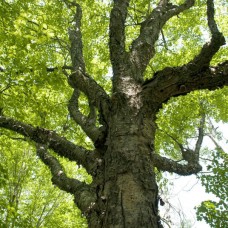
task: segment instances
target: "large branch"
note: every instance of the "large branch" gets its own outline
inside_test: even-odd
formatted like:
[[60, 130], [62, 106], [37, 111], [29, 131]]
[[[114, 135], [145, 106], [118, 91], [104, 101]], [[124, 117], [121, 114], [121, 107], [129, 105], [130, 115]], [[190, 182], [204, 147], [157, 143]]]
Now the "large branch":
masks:
[[208, 25], [212, 35], [210, 42], [205, 44], [202, 48], [201, 52], [191, 61], [187, 64], [180, 67], [172, 68], [168, 67], [156, 73], [152, 79], [148, 81], [144, 84], [145, 93], [157, 102], [161, 104], [162, 102], [167, 101], [170, 97], [188, 93], [195, 90], [202, 89], [206, 89], [213, 90], [228, 85], [228, 60], [216, 67], [209, 67], [210, 62], [213, 57], [221, 46], [225, 44], [225, 39], [222, 33], [220, 33], [217, 27], [214, 17], [214, 9], [213, 0], [207, 0], [207, 11]]
[[[67, 0], [63, 0], [69, 8], [76, 7], [76, 11], [74, 15], [74, 19], [71, 26], [68, 31], [69, 35], [70, 43], [70, 49], [72, 65], [73, 65], [72, 71], [73, 73], [69, 76], [68, 81], [70, 85], [74, 88], [75, 93], [79, 93], [80, 90], [85, 93], [88, 98], [90, 103], [90, 107], [96, 106], [101, 115], [103, 115], [107, 118], [109, 110], [109, 98], [103, 88], [96, 83], [89, 74], [86, 73], [85, 64], [83, 54], [83, 46], [81, 28], [82, 10], [80, 5], [75, 2], [71, 2]], [[74, 93], [70, 101], [70, 105], [71, 115], [74, 116], [74, 120], [85, 130], [87, 129], [86, 134], [89, 133], [93, 140], [92, 134], [93, 135], [95, 131], [88, 132], [88, 127], [85, 127], [85, 124], [79, 120], [82, 116], [77, 118], [76, 115], [73, 115], [73, 111], [75, 114], [75, 108], [72, 104], [74, 99]]]
[[113, 67], [114, 75], [119, 71], [121, 67], [121, 63], [123, 63], [125, 59], [125, 53], [126, 55], [125, 48], [125, 23], [127, 15], [127, 9], [129, 5], [130, 0], [114, 0], [114, 4], [110, 15], [109, 36], [109, 45], [111, 62]]
[[174, 142], [177, 143], [180, 148], [182, 155], [183, 159], [188, 163], [186, 164], [181, 164], [176, 161], [161, 156], [157, 154], [153, 154], [152, 158], [155, 166], [160, 170], [165, 171], [174, 172], [180, 175], [189, 175], [197, 173], [202, 169], [201, 165], [199, 163], [199, 155], [204, 135], [205, 119], [205, 115], [202, 111], [201, 115], [202, 115], [200, 122], [198, 130], [199, 132], [197, 141], [194, 150], [187, 148], [186, 148], [172, 136], [169, 134], [165, 132], [169, 137], [171, 137]]
[[85, 149], [85, 148], [76, 145], [69, 141], [63, 137], [59, 136], [56, 132], [52, 131], [42, 128], [32, 126], [5, 116], [0, 116], [0, 127], [11, 130], [20, 134], [38, 143], [47, 145], [50, 149], [54, 150], [57, 154], [66, 158], [72, 161], [76, 161], [80, 165], [81, 165], [86, 169], [88, 173], [91, 173], [96, 162], [95, 156], [93, 152]]
[[75, 198], [75, 202], [77, 205], [84, 213], [88, 211], [91, 206], [95, 202], [96, 198], [95, 190], [94, 192], [91, 187], [85, 183], [75, 179], [67, 177], [62, 166], [56, 158], [49, 153], [47, 149], [48, 149], [46, 145], [38, 144], [37, 145], [37, 154], [44, 164], [48, 166], [51, 172], [52, 176], [52, 181], [54, 185], [55, 185], [62, 190], [67, 192], [73, 194]]
[[164, 171], [173, 172], [183, 176], [185, 176], [198, 173], [199, 172], [203, 169], [202, 168], [199, 163], [189, 163], [185, 165], [186, 164], [180, 164], [176, 161], [161, 156], [157, 154], [153, 154], [152, 158], [155, 168], [156, 166], [159, 170]]
[[203, 89], [215, 90], [223, 87], [228, 85], [228, 61], [225, 62], [215, 67], [210, 67], [202, 72], [198, 73], [192, 75], [190, 70], [185, 71], [184, 67], [176, 68], [166, 68], [156, 74], [154, 78], [146, 82], [143, 86], [144, 90], [143, 91], [146, 102], [156, 103], [159, 108], [161, 104], [169, 99], [174, 96], [184, 95], [192, 91]]
[[145, 70], [150, 60], [155, 54], [155, 43], [158, 39], [162, 28], [169, 19], [174, 16], [177, 15], [187, 9], [188, 9], [194, 5], [194, 0], [186, 0], [182, 5], [178, 6], [168, 3], [168, 0], [161, 0], [157, 7], [153, 10], [149, 16], [145, 21], [141, 23], [140, 34], [137, 39], [135, 39], [132, 43], [130, 55], [130, 59], [141, 73]]

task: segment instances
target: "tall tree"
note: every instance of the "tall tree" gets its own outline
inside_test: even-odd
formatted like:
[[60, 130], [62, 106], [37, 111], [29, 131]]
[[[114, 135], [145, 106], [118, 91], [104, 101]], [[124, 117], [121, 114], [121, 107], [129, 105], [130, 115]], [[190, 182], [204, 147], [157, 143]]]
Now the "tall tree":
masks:
[[[162, 227], [158, 211], [159, 198], [155, 170], [173, 172], [183, 176], [199, 173], [202, 168], [199, 162], [199, 155], [204, 133], [205, 116], [204, 109], [198, 108], [198, 131], [195, 149], [187, 149], [170, 132], [166, 132], [179, 148], [182, 162], [161, 155], [155, 148], [155, 134], [158, 129], [156, 120], [159, 112], [171, 97], [183, 96], [193, 91], [205, 89], [215, 90], [228, 84], [228, 62], [223, 60], [213, 67], [209, 65], [211, 60], [225, 43], [225, 38], [216, 25], [213, 0], [195, 2], [194, 0], [177, 1], [161, 0], [157, 3], [153, 1], [114, 0], [111, 4], [107, 1], [72, 1], [68, 0], [38, 1], [7, 1], [2, 0], [1, 37], [2, 46], [1, 51], [1, 104], [0, 127], [13, 131], [24, 136], [36, 148], [37, 154], [44, 164], [48, 166], [52, 175], [52, 183], [61, 189], [73, 195], [75, 203], [87, 218], [90, 227]], [[89, 184], [69, 176], [60, 161], [59, 156], [69, 159], [84, 167], [94, 180]], [[90, 139], [93, 145], [82, 146], [73, 121], [78, 125]], [[183, 46], [188, 48], [178, 63], [173, 64], [171, 60], [167, 61], [173, 50], [180, 51]], [[205, 23], [205, 14], [210, 34], [210, 41], [202, 44], [207, 35]], [[196, 48], [189, 56], [190, 47], [186, 44], [192, 40]], [[155, 57], [165, 50], [167, 54], [157, 61]], [[196, 23], [196, 30], [191, 32], [190, 20]], [[71, 116], [64, 120], [61, 116], [67, 116], [66, 105]], [[112, 83], [105, 82], [112, 72]], [[183, 35], [173, 31], [176, 27]]]

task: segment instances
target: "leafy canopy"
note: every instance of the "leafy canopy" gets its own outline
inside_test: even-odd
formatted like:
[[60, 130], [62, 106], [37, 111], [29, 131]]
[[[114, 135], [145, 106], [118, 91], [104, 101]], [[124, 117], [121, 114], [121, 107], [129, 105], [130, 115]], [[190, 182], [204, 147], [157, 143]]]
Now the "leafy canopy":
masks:
[[[0, 107], [4, 109], [4, 114], [34, 125], [54, 130], [68, 139], [87, 148], [91, 148], [91, 143], [79, 127], [75, 125], [68, 114], [67, 105], [72, 92], [68, 85], [66, 77], [62, 71], [62, 67], [70, 65], [68, 29], [72, 23], [74, 12], [64, 5], [64, 1], [56, 0], [45, 1], [41, 0], [1, 0], [0, 15], [0, 66], [4, 73], [0, 72]], [[165, 151], [166, 155], [172, 158], [179, 159], [181, 155], [177, 144], [173, 138], [184, 145], [189, 146], [189, 139], [197, 136], [197, 130], [203, 109], [208, 118], [212, 118], [217, 121], [228, 122], [227, 106], [228, 88], [212, 92], [206, 91], [194, 92], [184, 97], [172, 98], [159, 112], [157, 121], [158, 127], [156, 138], [156, 148], [161, 154]], [[192, 59], [197, 53], [209, 36], [205, 15], [206, 5], [205, 0], [198, 0], [193, 8], [171, 19], [165, 26], [156, 45], [156, 55], [146, 69], [145, 78], [149, 78], [155, 72], [162, 69], [166, 66], [180, 66]], [[81, 5], [83, 12], [82, 23], [83, 45], [84, 57], [88, 71], [107, 92], [111, 94], [111, 81], [112, 73], [110, 69], [110, 64], [108, 47], [108, 29], [111, 1], [93, 0], [82, 0], [77, 2]], [[18, 213], [25, 209], [27, 196], [25, 200], [26, 191], [33, 193], [41, 181], [39, 176], [45, 177], [45, 186], [48, 178], [47, 171], [39, 164], [34, 155], [27, 161], [33, 151], [28, 145], [11, 139], [18, 137], [17, 134], [1, 129], [0, 141], [2, 146], [1, 151], [0, 175], [1, 180], [0, 185], [2, 194], [8, 191], [7, 184], [16, 176], [10, 176], [11, 170], [16, 168], [17, 158], [19, 165], [26, 162], [26, 173], [20, 187], [25, 189], [20, 199], [22, 204], [18, 211], [3, 197], [2, 205], [8, 206], [11, 214]], [[132, 1], [129, 9], [129, 13], [126, 24], [126, 41], [129, 49], [132, 41], [139, 33], [139, 25], [152, 10], [156, 1]], [[219, 27], [224, 36], [228, 36], [227, 24], [228, 20], [225, 9], [226, 1], [216, 0], [216, 19]], [[224, 201], [226, 195], [217, 192], [224, 184], [227, 177], [222, 175], [223, 179], [216, 183], [214, 178], [202, 176], [203, 183], [208, 183], [208, 191], [212, 191]], [[214, 175], [218, 178], [225, 168], [220, 167], [221, 161], [219, 157], [221, 152], [214, 154], [212, 166]], [[226, 60], [228, 53], [227, 46], [223, 46], [210, 63], [215, 64]], [[214, 202], [206, 202], [199, 208], [199, 212], [213, 214]], [[81, 112], [88, 113], [87, 99], [82, 95], [80, 101]], [[89, 182], [89, 177], [82, 171], [80, 175]], [[51, 191], [50, 185], [44, 192], [43, 197]], [[35, 177], [35, 184], [27, 181]], [[216, 224], [213, 219], [206, 221], [212, 224]], [[3, 134], [9, 135], [10, 139], [5, 138]], [[35, 193], [28, 194], [32, 197], [36, 197]], [[207, 218], [200, 213], [199, 218]], [[39, 166], [36, 171], [32, 166]], [[30, 202], [37, 202], [37, 197]], [[224, 215], [217, 215], [219, 220]], [[14, 175], [22, 175], [17, 171]], [[178, 0], [172, 2], [183, 3]], [[53, 196], [47, 196], [49, 200]], [[25, 153], [30, 155], [25, 157]], [[67, 168], [72, 171], [72, 167]]]

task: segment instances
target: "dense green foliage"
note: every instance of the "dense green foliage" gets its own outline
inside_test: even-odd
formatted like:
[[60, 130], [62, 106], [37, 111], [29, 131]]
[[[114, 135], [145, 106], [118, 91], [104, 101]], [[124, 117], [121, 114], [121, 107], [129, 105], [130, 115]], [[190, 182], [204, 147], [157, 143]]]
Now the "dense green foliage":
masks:
[[[72, 197], [63, 192], [60, 192], [59, 189], [52, 185], [50, 181], [51, 177], [49, 171], [34, 154], [34, 149], [26, 143], [21, 141], [17, 138], [8, 139], [7, 137], [1, 136], [0, 171], [1, 184], [0, 189], [0, 227], [6, 228], [11, 227], [79, 227], [86, 227], [86, 221], [80, 215], [80, 211], [74, 206]], [[74, 171], [71, 167], [71, 173], [80, 176], [80, 169]]]
[[225, 183], [227, 183], [227, 170], [228, 156], [221, 148], [217, 148], [212, 155], [212, 160], [211, 164], [207, 168], [210, 174], [203, 174], [200, 178], [202, 182], [206, 189], [206, 192], [210, 192], [217, 196], [217, 201], [210, 201], [212, 200], [204, 201], [197, 209], [198, 220], [202, 220], [203, 219], [213, 227], [226, 227], [228, 224], [228, 217], [227, 213], [228, 207], [227, 203], [228, 201], [228, 192], [227, 187]]
[[[18, 120], [34, 125], [54, 130], [71, 141], [90, 149], [91, 142], [82, 131], [69, 117], [67, 107], [72, 92], [67, 83], [67, 79], [61, 68], [70, 64], [68, 30], [70, 26], [74, 12], [68, 9], [63, 1], [57, 0], [0, 0], [0, 67], [5, 70], [0, 73], [0, 108], [3, 108], [4, 115], [14, 117]], [[0, 227], [85, 227], [86, 221], [80, 217], [80, 213], [73, 205], [72, 198], [51, 185], [49, 172], [36, 156], [33, 144], [25, 142], [27, 139], [9, 131], [0, 128]], [[212, 92], [208, 91], [198, 91], [179, 98], [172, 98], [159, 113], [157, 121], [156, 149], [162, 154], [178, 160], [181, 156], [178, 142], [187, 147], [192, 147], [196, 140], [199, 123], [202, 113], [206, 113], [206, 120], [205, 133], [210, 127], [209, 120], [228, 122], [227, 102], [228, 96], [228, 88]], [[174, 18], [167, 23], [163, 31], [164, 37], [160, 37], [156, 47], [157, 54], [146, 70], [145, 78], [150, 77], [152, 73], [167, 66], [177, 66], [188, 62], [197, 52], [209, 35], [205, 18], [205, 1], [198, 0], [195, 7]], [[111, 77], [108, 45], [108, 26], [111, 1], [93, 0], [80, 0], [83, 12], [82, 29], [84, 49], [84, 54], [87, 70], [107, 92], [111, 94]], [[213, 175], [202, 175], [201, 180], [207, 191], [213, 193], [221, 200], [217, 203], [209, 201], [202, 203], [198, 210], [198, 219], [204, 219], [213, 227], [221, 227], [228, 220], [225, 211], [227, 207], [227, 190], [225, 186], [227, 179], [227, 155], [221, 151], [213, 153], [212, 163], [207, 165], [207, 170], [212, 171]], [[139, 31], [137, 24], [143, 20], [142, 15], [152, 10], [155, 1], [132, 1], [127, 22], [127, 40], [128, 46]], [[219, 0], [215, 2], [218, 25], [226, 38], [228, 34], [227, 26], [228, 22], [227, 14], [225, 10], [226, 1]], [[78, 166], [61, 159], [69, 175], [90, 182], [90, 177]], [[211, 64], [216, 64], [227, 59], [228, 53], [227, 45], [217, 53]], [[82, 94], [80, 106], [82, 112], [87, 113], [87, 101]], [[210, 150], [203, 157], [209, 156]], [[54, 68], [52, 72], [46, 70]], [[178, 0], [174, 2], [182, 2]]]

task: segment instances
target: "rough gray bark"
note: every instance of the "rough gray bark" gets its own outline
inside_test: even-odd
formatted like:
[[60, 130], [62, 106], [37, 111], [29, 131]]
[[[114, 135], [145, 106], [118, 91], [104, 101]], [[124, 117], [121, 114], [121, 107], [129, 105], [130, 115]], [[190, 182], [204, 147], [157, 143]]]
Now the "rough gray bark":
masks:
[[[203, 46], [200, 54], [187, 64], [180, 67], [168, 67], [154, 74], [150, 80], [144, 81], [143, 74], [148, 63], [155, 53], [154, 47], [162, 28], [170, 18], [188, 9], [194, 5], [194, 0], [187, 0], [182, 5], [178, 6], [171, 4], [166, 0], [161, 0], [158, 5], [141, 25], [140, 35], [133, 41], [130, 52], [125, 51], [125, 24], [130, 0], [115, 0], [110, 16], [110, 40], [109, 45], [110, 55], [113, 71], [113, 92], [110, 98], [101, 86], [96, 83], [91, 76], [87, 74], [83, 56], [82, 36], [80, 27], [83, 13], [79, 4], [64, 1], [68, 7], [76, 9], [73, 26], [69, 30], [71, 49], [72, 66], [62, 68], [73, 70], [68, 78], [69, 84], [74, 90], [68, 106], [71, 117], [78, 123], [94, 143], [95, 151], [89, 151], [72, 143], [61, 137], [52, 131], [31, 126], [0, 114], [0, 127], [6, 128], [19, 133], [36, 142], [37, 153], [41, 160], [49, 167], [53, 177], [52, 182], [61, 189], [74, 195], [76, 204], [87, 217], [89, 227], [111, 227], [115, 228], [130, 227], [156, 228], [161, 226], [158, 211], [158, 188], [156, 183], [154, 171], [155, 167], [162, 171], [174, 172], [184, 176], [199, 172], [201, 168], [199, 161], [199, 151], [202, 141], [202, 125], [199, 129], [199, 137], [195, 150], [191, 152], [196, 155], [194, 160], [188, 158], [181, 145], [183, 157], [186, 161], [185, 165], [158, 155], [154, 149], [154, 145], [156, 126], [156, 114], [164, 102], [173, 96], [184, 95], [192, 91], [200, 89], [209, 89], [213, 90], [228, 85], [228, 61], [222, 63], [215, 67], [209, 66], [210, 61], [214, 55], [225, 42], [224, 37], [219, 31], [215, 22], [213, 0], [207, 0], [208, 11], [207, 9], [208, 24], [212, 35], [211, 41]], [[77, 180], [67, 177], [62, 167], [56, 158], [49, 154], [49, 149], [60, 155], [68, 158], [84, 166], [93, 178], [93, 183], [89, 186]], [[78, 107], [78, 99], [81, 91], [89, 98], [90, 115], [86, 116], [81, 113]], [[99, 113], [100, 129], [96, 125], [96, 109]]]

